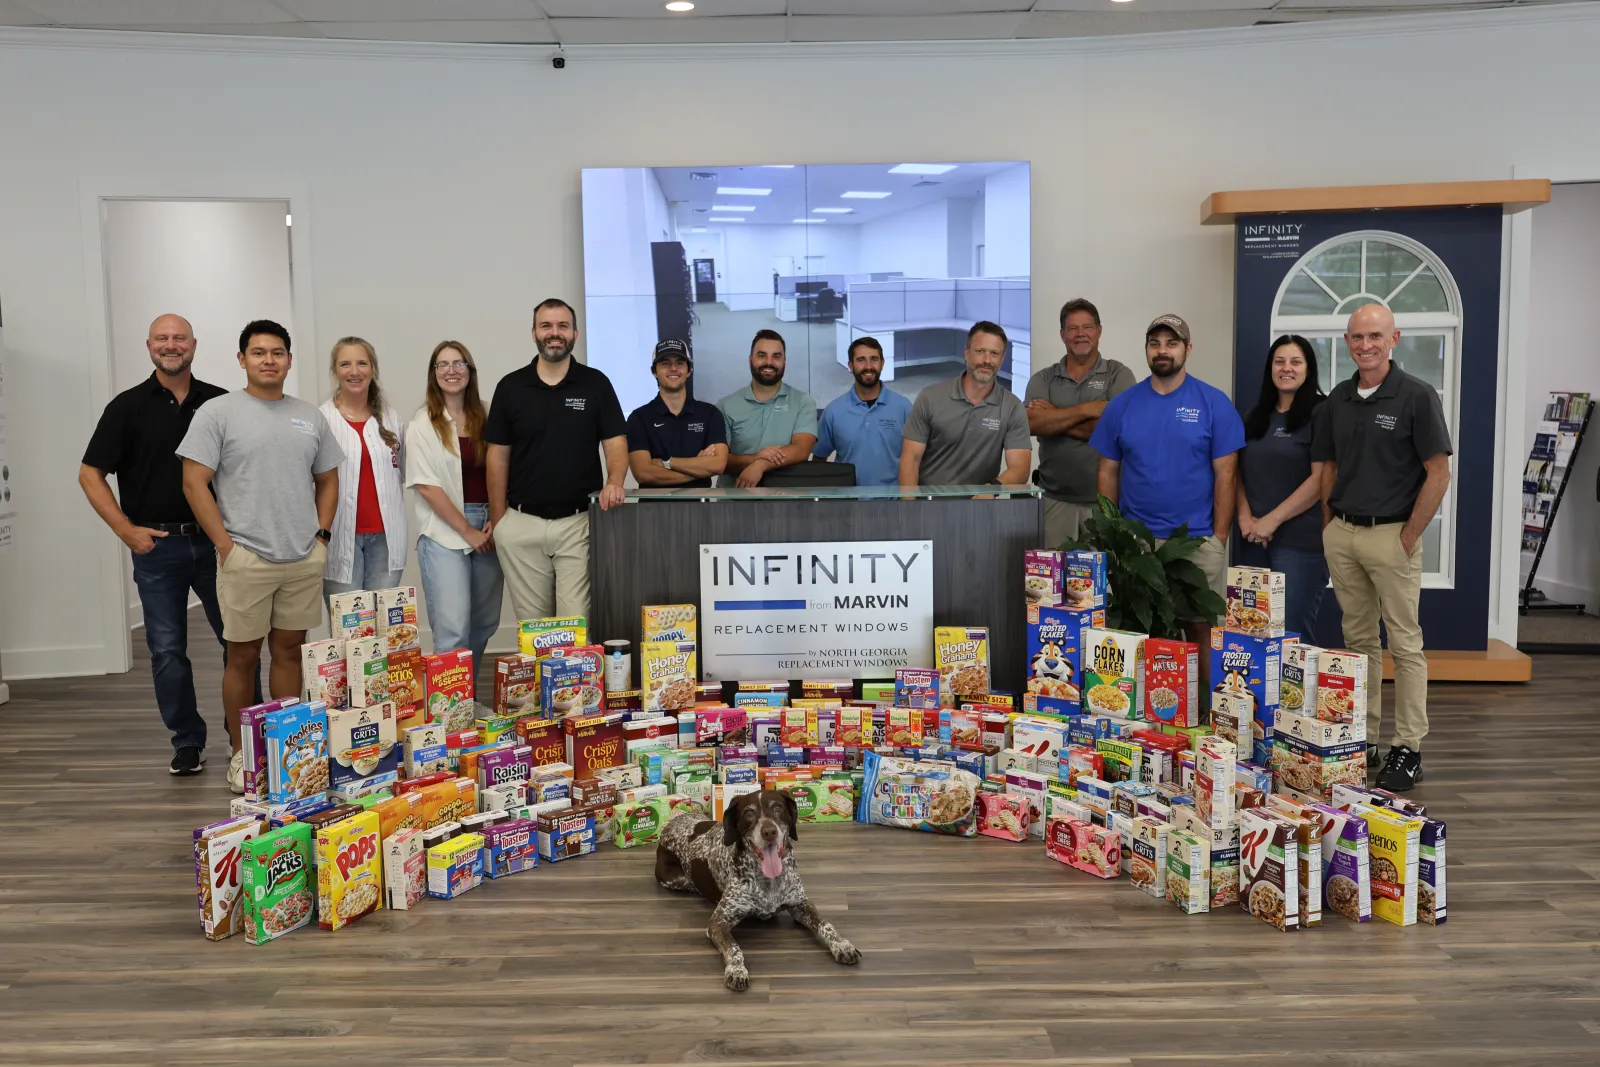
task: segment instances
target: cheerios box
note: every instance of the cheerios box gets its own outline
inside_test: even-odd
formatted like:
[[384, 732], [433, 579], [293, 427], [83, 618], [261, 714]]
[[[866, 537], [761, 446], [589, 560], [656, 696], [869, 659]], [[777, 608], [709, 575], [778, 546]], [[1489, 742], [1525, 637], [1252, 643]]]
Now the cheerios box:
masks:
[[1372, 906], [1373, 916], [1401, 926], [1414, 925], [1418, 920], [1418, 906], [1421, 893], [1420, 870], [1423, 818], [1368, 804], [1353, 804], [1349, 811], [1365, 820], [1368, 828]]
[[1286, 574], [1268, 569], [1244, 566], [1230, 566], [1227, 571], [1225, 627], [1250, 636], [1281, 637], [1285, 635], [1285, 608]]
[[697, 610], [695, 604], [674, 604], [670, 605], [646, 605], [641, 607], [641, 643], [652, 642], [697, 642]]
[[241, 853], [241, 884], [240, 897], [244, 910], [244, 930], [247, 943], [254, 945], [263, 944], [310, 924], [313, 916], [317, 890], [313, 880], [313, 829], [307, 823], [293, 822], [244, 842]]
[[420, 649], [417, 613], [418, 596], [416, 587], [401, 586], [375, 591], [376, 635], [384, 638], [386, 652], [396, 652], [408, 649]]
[[275, 805], [326, 793], [329, 788], [327, 733], [328, 720], [325, 706], [320, 702], [297, 704], [270, 712], [265, 717], [263, 731], [267, 760], [267, 799]]
[[1062, 607], [1030, 605], [1026, 608], [1027, 658], [1026, 694], [1033, 696], [1038, 711], [1051, 714], [1071, 715], [1080, 713], [1081, 654], [1083, 629], [1104, 627], [1104, 611], [1077, 611]]
[[307, 701], [323, 701], [329, 709], [342, 708], [348, 705], [349, 688], [344, 639], [307, 642], [301, 649], [303, 699]]
[[330, 630], [332, 638], [342, 640], [377, 636], [375, 593], [369, 590], [356, 590], [346, 593], [334, 594], [329, 597]]
[[978, 699], [988, 693], [990, 683], [989, 632], [988, 627], [944, 626], [934, 629], [935, 666], [940, 676], [939, 694], [942, 707], [956, 708], [961, 699]]
[[1144, 682], [1144, 647], [1148, 636], [1133, 632], [1091, 627], [1082, 631], [1082, 657], [1081, 683], [1083, 710], [1087, 713], [1117, 719], [1133, 719], [1142, 717]]
[[572, 617], [553, 617], [520, 620], [518, 626], [518, 642], [520, 653], [538, 656], [560, 646], [579, 646], [587, 644], [588, 625], [585, 617], [576, 616]]
[[337, 930], [383, 907], [382, 855], [380, 845], [380, 817], [376, 811], [367, 810], [320, 828], [317, 834], [316, 855], [318, 890], [318, 923], [322, 929]]
[[1199, 698], [1199, 648], [1197, 644], [1168, 639], [1151, 637], [1146, 640], [1144, 647], [1145, 698], [1143, 702], [1143, 716], [1147, 721], [1184, 727], [1200, 726], [1204, 718]]
[[472, 652], [467, 649], [457, 649], [431, 655], [425, 660], [425, 685], [428, 722], [443, 723], [448, 735], [470, 728], [476, 717]]
[[697, 647], [694, 642], [644, 642], [639, 649], [643, 696], [643, 711], [654, 713], [692, 708], [695, 704], [697, 675]]
[[1341, 649], [1322, 650], [1318, 658], [1317, 689], [1314, 705], [1308, 705], [1305, 714], [1333, 722], [1365, 723], [1367, 716], [1366, 694], [1368, 671], [1372, 668], [1364, 654]]
[[388, 657], [383, 637], [353, 638], [346, 641], [346, 667], [349, 686], [349, 706], [359, 708], [378, 704], [387, 700], [389, 691], [388, 668]]
[[352, 789], [368, 782], [393, 780], [397, 775], [400, 753], [397, 743], [395, 705], [391, 701], [360, 708], [333, 710], [328, 712], [329, 783], [333, 789]]
[[[1282, 638], [1251, 636], [1215, 626], [1211, 632], [1210, 682], [1213, 690], [1226, 689], [1250, 693], [1254, 699], [1253, 742], [1250, 755], [1251, 761], [1265, 765], [1271, 761], [1272, 732], [1281, 697], [1282, 658], [1284, 645], [1294, 642]], [[1246, 747], [1242, 738], [1239, 743], [1240, 759], [1244, 758]]]

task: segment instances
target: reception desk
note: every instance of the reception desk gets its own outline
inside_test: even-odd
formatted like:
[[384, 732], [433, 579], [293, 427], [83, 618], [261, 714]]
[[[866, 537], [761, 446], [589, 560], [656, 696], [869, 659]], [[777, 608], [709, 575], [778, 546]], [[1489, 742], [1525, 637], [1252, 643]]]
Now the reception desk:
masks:
[[828, 541], [899, 541], [921, 539], [933, 542], [933, 625], [981, 625], [990, 627], [991, 676], [997, 689], [1019, 691], [1024, 677], [1025, 634], [1023, 564], [1025, 550], [1043, 545], [1043, 507], [1038, 488], [1031, 486], [977, 486], [744, 489], [633, 489], [624, 505], [604, 512], [590, 500], [591, 625], [593, 632], [638, 641], [641, 604], [697, 603], [700, 599], [700, 546], [704, 544]]

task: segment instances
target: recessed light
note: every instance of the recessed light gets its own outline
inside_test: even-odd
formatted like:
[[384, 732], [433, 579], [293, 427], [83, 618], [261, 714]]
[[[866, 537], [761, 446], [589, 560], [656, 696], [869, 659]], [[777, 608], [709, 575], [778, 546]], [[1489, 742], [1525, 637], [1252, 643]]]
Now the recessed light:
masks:
[[752, 212], [756, 210], [755, 205], [713, 205], [711, 210], [722, 212]]
[[870, 199], [881, 199], [886, 198], [893, 194], [889, 192], [873, 191], [847, 191], [841, 194], [841, 198]]
[[844, 214], [853, 212], [854, 208], [838, 207], [820, 207], [813, 209], [813, 213], [832, 214]]
[[822, 224], [827, 221], [822, 219], [797, 218], [792, 220], [793, 223], [798, 224]]
[[947, 173], [956, 168], [957, 165], [952, 165], [928, 163], [909, 163], [898, 165], [889, 169], [889, 173], [923, 175], [938, 175]]
[[795, 165], [790, 164], [788, 165], [761, 165], [762, 169], [794, 169]]
[[1132, 2], [1132, 0], [1112, 0], [1113, 3], [1127, 3]]
[[773, 191], [769, 188], [733, 187], [720, 187], [716, 190], [718, 195], [767, 196]]
[[708, 232], [707, 227], [692, 227], [687, 231], [692, 234], [697, 233], [704, 233]]
[[686, 0], [673, 0], [664, 5], [667, 11], [677, 13], [683, 13], [691, 11], [695, 8], [695, 4]]
[[746, 219], [738, 217], [728, 217], [710, 216], [708, 221], [724, 223], [744, 223]]

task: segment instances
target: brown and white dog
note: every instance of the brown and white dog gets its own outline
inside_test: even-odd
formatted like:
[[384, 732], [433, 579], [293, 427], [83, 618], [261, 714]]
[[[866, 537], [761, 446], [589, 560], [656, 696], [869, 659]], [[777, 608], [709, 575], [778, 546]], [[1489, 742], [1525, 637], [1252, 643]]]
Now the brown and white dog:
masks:
[[860, 953], [823, 919], [807, 897], [792, 855], [797, 834], [797, 811], [794, 799], [781, 791], [770, 790], [738, 796], [728, 805], [721, 826], [688, 811], [672, 818], [659, 839], [656, 856], [656, 878], [665, 889], [700, 893], [716, 905], [706, 934], [725, 959], [725, 985], [736, 992], [748, 988], [749, 976], [742, 950], [733, 938], [733, 928], [747, 917], [769, 918], [786, 909], [798, 924], [810, 931], [839, 964], [852, 965], [860, 961]]

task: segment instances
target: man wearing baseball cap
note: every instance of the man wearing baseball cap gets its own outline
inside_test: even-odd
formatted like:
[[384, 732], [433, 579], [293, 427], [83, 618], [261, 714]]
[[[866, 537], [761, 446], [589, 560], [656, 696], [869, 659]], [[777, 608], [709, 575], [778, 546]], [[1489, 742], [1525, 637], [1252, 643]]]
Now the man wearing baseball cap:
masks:
[[1206, 539], [1192, 559], [1206, 573], [1209, 586], [1220, 596], [1225, 595], [1227, 558], [1226, 543], [1234, 518], [1237, 452], [1245, 445], [1243, 421], [1226, 394], [1186, 373], [1185, 366], [1192, 347], [1190, 329], [1181, 317], [1171, 314], [1156, 317], [1147, 328], [1145, 350], [1151, 376], [1113, 398], [1107, 405], [1089, 441], [1099, 455], [1098, 492], [1119, 505], [1124, 515], [1145, 523], [1160, 542], [1170, 537], [1178, 527], [1186, 525], [1188, 534]]
[[688, 397], [688, 384], [692, 369], [692, 358], [683, 340], [669, 339], [660, 341], [655, 347], [650, 370], [658, 382], [658, 396], [633, 412], [626, 421], [630, 468], [641, 487], [710, 488], [712, 477], [725, 471], [728, 451], [724, 419], [715, 405]]

